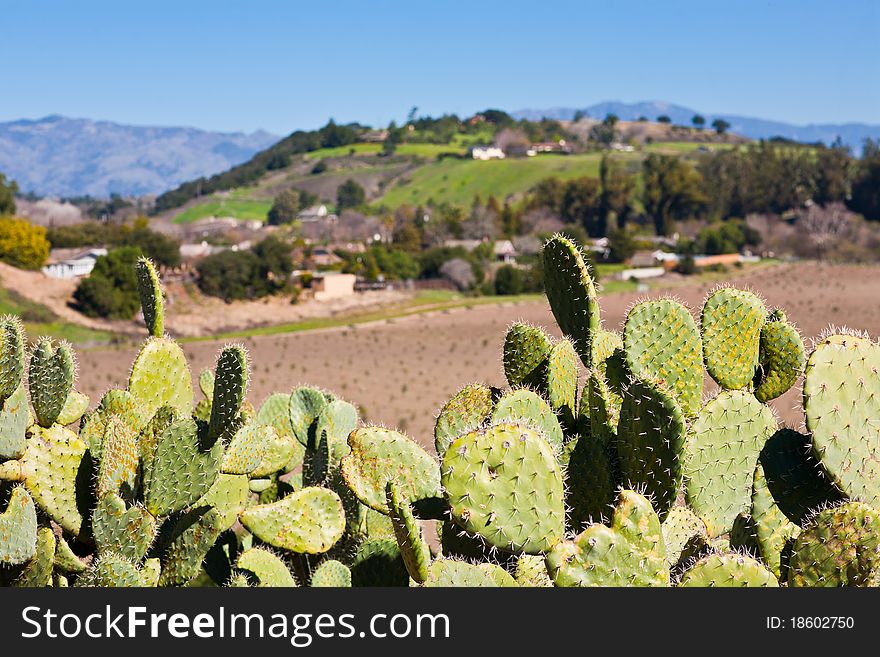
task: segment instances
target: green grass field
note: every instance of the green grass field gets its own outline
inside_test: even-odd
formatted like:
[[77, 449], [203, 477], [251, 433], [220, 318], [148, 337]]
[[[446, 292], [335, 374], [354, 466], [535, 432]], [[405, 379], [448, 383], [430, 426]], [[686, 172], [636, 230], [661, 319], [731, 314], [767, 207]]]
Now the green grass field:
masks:
[[[543, 179], [552, 176], [568, 179], [584, 176], [598, 176], [601, 154], [592, 153], [580, 155], [540, 155], [535, 157], [484, 161], [448, 159], [427, 165], [410, 174], [389, 189], [375, 204], [396, 207], [405, 203], [426, 203], [430, 200], [468, 206], [476, 195], [478, 194], [485, 200], [490, 194], [501, 200], [512, 194], [525, 192]], [[637, 158], [638, 154], [619, 155], [620, 160]]]
[[[404, 155], [428, 158], [435, 158], [439, 153], [453, 153], [465, 154], [466, 148], [460, 144], [454, 142], [450, 144], [408, 143], [400, 144], [396, 150], [396, 155]], [[347, 146], [320, 149], [309, 153], [303, 157], [307, 160], [320, 160], [326, 158], [333, 158], [349, 156], [352, 152], [356, 155], [375, 155], [381, 152], [383, 145], [374, 143], [360, 143]]]
[[271, 201], [232, 197], [220, 199], [216, 197], [207, 197], [205, 201], [189, 208], [174, 217], [174, 223], [181, 224], [190, 223], [206, 217], [230, 217], [240, 220], [250, 220], [265, 221], [271, 205]]
[[113, 339], [113, 333], [95, 330], [61, 321], [51, 310], [42, 305], [26, 299], [14, 291], [0, 286], [0, 314], [12, 314], [20, 317], [24, 323], [27, 336], [31, 341], [43, 336], [66, 340], [74, 344], [93, 343], [110, 343]]

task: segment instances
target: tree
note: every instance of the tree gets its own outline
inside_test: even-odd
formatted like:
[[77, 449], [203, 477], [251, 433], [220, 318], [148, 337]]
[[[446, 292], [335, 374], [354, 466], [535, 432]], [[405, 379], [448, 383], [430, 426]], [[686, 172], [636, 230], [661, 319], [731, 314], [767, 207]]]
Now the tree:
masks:
[[525, 287], [523, 271], [512, 265], [507, 264], [500, 267], [495, 274], [494, 287], [496, 295], [515, 295], [523, 293]]
[[140, 307], [135, 264], [142, 255], [140, 248], [130, 246], [110, 250], [107, 255], [98, 257], [91, 274], [80, 282], [74, 293], [74, 298], [83, 313], [89, 316], [113, 319], [131, 319]]
[[717, 134], [724, 134], [730, 127], [730, 123], [723, 119], [714, 119], [711, 125], [715, 130]]
[[264, 283], [266, 293], [272, 293], [285, 287], [288, 279], [293, 269], [293, 264], [290, 253], [291, 249], [288, 243], [274, 235], [270, 235], [254, 245], [252, 251], [259, 260], [259, 277]]
[[254, 298], [261, 295], [261, 291], [255, 284], [259, 278], [260, 261], [258, 257], [250, 251], [236, 251], [228, 250], [205, 257], [197, 266], [199, 288], [205, 294], [221, 298], [226, 301]]
[[674, 220], [692, 216], [702, 210], [707, 202], [702, 190], [702, 177], [690, 164], [673, 156], [651, 154], [643, 161], [643, 194], [642, 198], [646, 213], [653, 218], [657, 235], [667, 235], [671, 233]]
[[612, 113], [608, 113], [603, 121], [604, 124], [608, 126], [613, 128], [618, 122], [619, 118], [616, 114]]
[[574, 114], [573, 118], [573, 122], [576, 123], [580, 121], [587, 116], [587, 113], [583, 110], [577, 110]]
[[850, 161], [850, 156], [847, 148], [838, 143], [829, 148], [819, 148], [816, 153], [816, 162], [815, 191], [813, 198], [816, 202], [824, 205], [843, 201], [846, 197], [848, 189], [848, 177]]
[[625, 172], [616, 161], [606, 154], [600, 162], [600, 181], [601, 185], [600, 216], [606, 232], [608, 231], [610, 222], [621, 224], [626, 220], [632, 209], [632, 201], [636, 183], [635, 177]]
[[582, 177], [566, 182], [562, 202], [562, 218], [569, 223], [574, 223], [583, 227], [591, 237], [604, 237], [604, 226], [600, 216], [600, 196], [599, 181], [591, 177]]
[[14, 215], [16, 211], [15, 196], [19, 190], [17, 183], [13, 180], [8, 181], [3, 173], [0, 173], [0, 216], [9, 215]]
[[343, 209], [357, 207], [361, 205], [365, 202], [366, 195], [362, 186], [352, 179], [348, 179], [337, 189], [337, 206], [340, 211]]
[[393, 234], [392, 238], [393, 244], [402, 250], [412, 254], [416, 254], [420, 252], [422, 247], [422, 235], [412, 222], [406, 222], [396, 229]]
[[659, 123], [666, 124], [670, 124], [671, 122], [671, 118], [667, 115], [661, 115], [657, 117], [657, 122]]
[[267, 216], [267, 220], [270, 225], [274, 225], [289, 224], [296, 220], [298, 214], [301, 208], [301, 198], [299, 192], [294, 189], [288, 189], [279, 193], [275, 198]]
[[623, 262], [632, 257], [636, 250], [636, 243], [630, 231], [626, 229], [618, 229], [609, 233], [608, 237], [609, 241], [609, 259], [614, 262]]
[[697, 114], [692, 117], [692, 123], [697, 129], [701, 129], [705, 126], [706, 120], [702, 115]]
[[37, 226], [24, 219], [13, 217], [0, 218], [0, 260], [19, 268], [37, 270], [43, 265], [48, 257], [50, 245], [46, 237], [46, 229], [41, 226]]
[[852, 184], [851, 198], [848, 203], [849, 208], [853, 211], [863, 215], [866, 219], [876, 221], [880, 220], [880, 154], [872, 154], [866, 146], [862, 160], [859, 164], [856, 176]]

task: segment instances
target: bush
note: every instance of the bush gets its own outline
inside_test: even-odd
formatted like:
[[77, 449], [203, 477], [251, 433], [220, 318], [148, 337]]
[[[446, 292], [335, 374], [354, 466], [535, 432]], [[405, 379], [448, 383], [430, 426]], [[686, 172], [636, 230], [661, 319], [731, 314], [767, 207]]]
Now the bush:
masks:
[[88, 316], [112, 319], [131, 319], [136, 313], [140, 306], [135, 269], [135, 264], [142, 253], [137, 247], [123, 247], [109, 251], [107, 256], [98, 256], [93, 270], [89, 277], [81, 280], [73, 296], [81, 311]]
[[88, 221], [76, 224], [51, 228], [47, 232], [47, 238], [53, 248], [72, 248], [102, 246], [109, 248], [127, 246], [133, 246], [139, 248], [143, 254], [153, 260], [156, 264], [167, 267], [177, 267], [180, 263], [180, 244], [178, 240], [150, 229], [146, 218], [139, 218], [131, 225], [110, 224], [94, 221]]
[[197, 267], [199, 287], [204, 294], [219, 297], [227, 301], [259, 298], [279, 291], [286, 288], [288, 278], [293, 268], [289, 246], [282, 240], [274, 236], [270, 236], [255, 245], [251, 251], [224, 251], [204, 258]]
[[495, 294], [500, 295], [515, 295], [522, 294], [525, 289], [525, 284], [523, 272], [518, 268], [512, 265], [504, 265], [496, 271], [494, 286]]
[[50, 245], [46, 237], [46, 231], [43, 227], [34, 225], [24, 219], [13, 217], [0, 218], [0, 260], [16, 267], [24, 269], [39, 270], [48, 258]]
[[348, 208], [358, 207], [365, 202], [366, 195], [363, 187], [352, 179], [348, 179], [337, 189], [337, 206], [339, 211]]
[[267, 216], [267, 222], [271, 225], [278, 225], [291, 223], [296, 219], [301, 207], [301, 199], [297, 190], [291, 189], [283, 191], [276, 196], [270, 209]]

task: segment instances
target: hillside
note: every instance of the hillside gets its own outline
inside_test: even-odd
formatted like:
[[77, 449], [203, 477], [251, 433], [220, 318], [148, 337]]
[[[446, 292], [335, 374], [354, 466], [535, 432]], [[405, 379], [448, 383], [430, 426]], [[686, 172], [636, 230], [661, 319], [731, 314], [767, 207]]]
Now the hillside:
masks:
[[277, 141], [277, 137], [262, 131], [251, 134], [212, 132], [182, 127], [150, 127], [123, 125], [105, 121], [50, 116], [40, 119], [0, 123], [0, 171], [18, 182], [21, 191], [45, 195], [71, 197], [89, 195], [103, 198], [115, 193], [125, 196], [161, 193], [186, 181], [223, 171], [250, 158], [257, 152]]

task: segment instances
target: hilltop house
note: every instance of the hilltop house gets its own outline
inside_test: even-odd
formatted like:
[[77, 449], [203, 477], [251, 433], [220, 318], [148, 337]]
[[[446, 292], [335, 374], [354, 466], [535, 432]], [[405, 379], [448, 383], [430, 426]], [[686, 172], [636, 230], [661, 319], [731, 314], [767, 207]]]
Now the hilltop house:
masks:
[[474, 160], [482, 160], [484, 161], [492, 159], [505, 159], [505, 152], [500, 147], [494, 146], [474, 146], [471, 150], [471, 155]]
[[299, 212], [297, 216], [298, 220], [304, 223], [309, 223], [323, 221], [334, 223], [338, 220], [337, 215], [328, 212], [327, 206], [322, 204], [307, 208]]
[[94, 268], [97, 257], [106, 256], [108, 252], [106, 248], [94, 248], [87, 251], [73, 254], [71, 249], [56, 249], [51, 252], [49, 262], [41, 269], [45, 275], [53, 278], [68, 279], [88, 276]]

